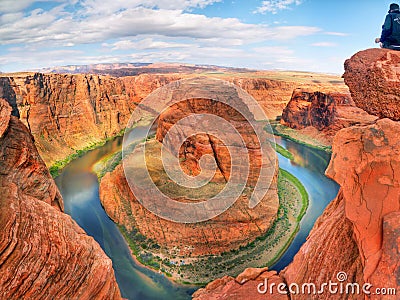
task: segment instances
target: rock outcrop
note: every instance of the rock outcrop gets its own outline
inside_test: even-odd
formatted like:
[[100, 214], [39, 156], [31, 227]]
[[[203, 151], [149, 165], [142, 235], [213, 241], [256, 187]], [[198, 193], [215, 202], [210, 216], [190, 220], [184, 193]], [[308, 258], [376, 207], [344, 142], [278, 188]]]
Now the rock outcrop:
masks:
[[98, 244], [90, 237], [67, 215], [63, 213], [63, 202], [58, 190], [45, 165], [39, 155], [33, 142], [33, 138], [26, 127], [15, 117], [11, 115], [12, 109], [4, 99], [0, 99], [0, 158], [1, 162], [0, 179], [0, 253], [0, 290], [1, 298], [8, 299], [23, 299], [27, 298], [46, 299], [64, 298], [73, 299], [120, 299], [120, 293], [115, 279], [111, 261], [104, 253]]
[[349, 94], [337, 93], [324, 93], [308, 89], [296, 89], [293, 93], [290, 101], [284, 110], [282, 115], [281, 124], [299, 130], [312, 126], [325, 135], [332, 141], [333, 136], [340, 130], [354, 125], [373, 124], [378, 118], [370, 115], [361, 109], [356, 107]]
[[259, 104], [263, 107], [267, 115], [270, 119], [274, 119], [282, 114], [282, 111], [286, 106], [291, 98], [294, 89], [299, 88], [306, 90], [317, 90], [327, 94], [329, 93], [342, 95], [348, 93], [347, 87], [339, 80], [334, 80], [334, 77], [329, 79], [322, 76], [318, 79], [318, 74], [284, 74], [280, 75], [271, 73], [270, 76], [276, 79], [263, 78], [256, 78], [232, 78], [226, 79], [229, 81], [240, 87], [256, 99]]
[[[400, 274], [399, 257], [395, 258], [389, 253], [395, 249], [400, 249], [400, 241], [399, 230], [395, 228], [396, 222], [391, 221], [400, 211], [400, 139], [399, 135], [400, 129], [400, 124], [388, 119], [382, 119], [373, 125], [365, 127], [353, 127], [340, 131], [335, 138], [333, 158], [327, 170], [327, 175], [332, 178], [341, 185], [345, 202], [346, 217], [352, 224], [354, 235], [363, 265], [363, 271], [364, 281], [373, 283], [374, 273], [378, 272], [382, 275], [390, 277], [394, 279]], [[392, 270], [379, 267], [386, 265], [388, 259], [393, 263]], [[390, 231], [392, 236], [384, 238], [384, 234], [388, 235]], [[385, 251], [384, 262], [382, 255]]]
[[[364, 283], [362, 262], [355, 238], [353, 236], [353, 231], [352, 224], [345, 216], [345, 200], [341, 189], [337, 197], [325, 210], [322, 216], [317, 220], [306, 241], [294, 258], [293, 262], [284, 270], [279, 274], [288, 286], [295, 284], [301, 288], [303, 284], [312, 283], [319, 289], [325, 283], [333, 282], [338, 283], [337, 274], [345, 272], [348, 278], [348, 282], [357, 283], [362, 287]], [[339, 300], [346, 299], [362, 299], [353, 296], [355, 295], [335, 294], [331, 294], [327, 290], [322, 294], [317, 296], [308, 294], [291, 295], [291, 299], [335, 299]]]
[[371, 114], [384, 118], [389, 118], [396, 121], [400, 120], [400, 111], [399, 107], [400, 99], [400, 52], [384, 49], [369, 49], [364, 51], [359, 52], [345, 62], [345, 71], [344, 76], [345, 82], [348, 86], [351, 92], [352, 97], [357, 106]]
[[260, 288], [261, 292], [258, 292], [258, 288], [260, 284], [275, 285], [275, 287], [284, 283], [283, 279], [277, 275], [276, 271], [270, 271], [266, 268], [257, 269], [251, 268], [246, 270], [235, 278], [228, 276], [216, 280], [209, 284], [205, 288], [197, 290], [193, 295], [193, 300], [209, 300], [211, 299], [226, 300], [234, 299], [232, 300], [246, 299], [250, 298], [256, 300], [272, 299], [273, 300], [285, 300], [290, 299], [287, 295], [281, 294], [277, 292], [274, 294], [266, 296], [263, 292], [264, 285]]

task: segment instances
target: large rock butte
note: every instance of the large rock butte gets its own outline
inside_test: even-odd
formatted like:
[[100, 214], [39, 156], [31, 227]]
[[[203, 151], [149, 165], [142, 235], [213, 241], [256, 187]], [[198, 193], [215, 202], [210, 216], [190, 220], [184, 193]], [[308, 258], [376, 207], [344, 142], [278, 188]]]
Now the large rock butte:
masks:
[[[145, 236], [154, 240], [165, 249], [180, 256], [198, 256], [210, 254], [219, 254], [245, 245], [266, 233], [275, 219], [279, 204], [277, 192], [277, 178], [278, 168], [275, 154], [271, 151], [274, 167], [271, 163], [272, 181], [270, 188], [257, 206], [253, 209], [249, 209], [249, 198], [250, 192], [243, 193], [235, 203], [224, 213], [209, 221], [191, 224], [177, 223], [165, 220], [145, 209], [137, 200], [129, 188], [125, 177], [124, 170], [120, 164], [112, 173], [107, 173], [100, 182], [100, 198], [107, 213], [115, 222], [126, 227], [129, 231], [136, 228]], [[242, 135], [251, 157], [250, 162], [250, 173], [246, 186], [251, 190], [257, 182], [262, 163], [261, 158], [261, 147], [255, 134], [251, 127], [241, 114], [225, 104], [211, 100], [198, 98], [187, 100], [171, 106], [159, 116], [156, 140], [152, 145], [160, 145], [167, 131], [179, 120], [191, 114], [202, 114], [207, 113], [219, 116], [233, 123]], [[230, 177], [230, 157], [226, 147], [215, 137], [204, 134], [199, 134], [186, 140], [185, 147], [181, 148], [180, 156], [183, 169], [190, 175], [196, 175], [199, 171], [198, 158], [208, 154], [213, 156], [218, 166], [213, 182], [224, 186]], [[240, 102], [241, 95], [233, 85], [228, 86], [222, 85], [223, 89], [214, 92], [217, 98], [223, 94], [231, 100]], [[156, 185], [162, 189], [170, 185], [170, 180], [154, 178]], [[177, 201], [187, 201], [184, 193], [180, 195], [170, 194]], [[186, 90], [183, 83], [179, 91], [182, 95], [190, 94], [191, 90]], [[170, 192], [177, 193], [178, 187], [168, 187], [166, 193]], [[159, 177], [162, 170], [157, 170], [155, 177]], [[148, 163], [150, 171], [154, 167], [152, 163]], [[196, 129], [197, 124], [193, 124], [193, 128], [187, 129]], [[216, 194], [221, 190], [215, 190]]]
[[299, 130], [309, 127], [314, 127], [326, 138], [329, 144], [332, 144], [333, 136], [341, 129], [356, 125], [365, 125], [374, 123], [378, 118], [367, 113], [360, 108], [356, 107], [349, 94], [330, 92], [325, 93], [309, 89], [298, 89], [294, 90], [290, 101], [284, 110], [282, 115], [281, 124]]
[[40, 157], [33, 142], [33, 138], [27, 129], [15, 116], [11, 116], [12, 109], [4, 99], [0, 99], [0, 155], [1, 159], [0, 182], [0, 225], [2, 229], [0, 233], [0, 282], [1, 298], [8, 299], [24, 299], [28, 298], [47, 299], [87, 299], [91, 298], [102, 299], [120, 299], [120, 293], [115, 279], [111, 261], [104, 253], [98, 244], [90, 237], [67, 215], [63, 213], [63, 202], [59, 192], [44, 163]]

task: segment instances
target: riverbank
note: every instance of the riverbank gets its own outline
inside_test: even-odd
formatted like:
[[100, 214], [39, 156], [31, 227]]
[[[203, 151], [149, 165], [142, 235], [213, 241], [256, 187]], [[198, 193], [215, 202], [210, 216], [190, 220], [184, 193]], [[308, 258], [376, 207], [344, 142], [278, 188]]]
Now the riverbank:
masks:
[[274, 135], [282, 137], [308, 147], [311, 148], [324, 151], [330, 154], [332, 153], [332, 148], [328, 141], [325, 140], [318, 136], [317, 134], [309, 132], [305, 132], [304, 130], [296, 130], [283, 125], [278, 121], [269, 121]]
[[94, 150], [103, 146], [108, 142], [113, 140], [118, 137], [122, 137], [125, 133], [125, 129], [124, 129], [114, 136], [104, 139], [100, 140], [99, 142], [95, 142], [90, 144], [84, 148], [76, 150], [75, 152], [69, 155], [63, 159], [59, 160], [54, 163], [49, 167], [49, 171], [52, 177], [55, 178], [60, 175], [61, 171], [70, 163], [74, 160], [78, 159], [86, 154], [90, 151]]

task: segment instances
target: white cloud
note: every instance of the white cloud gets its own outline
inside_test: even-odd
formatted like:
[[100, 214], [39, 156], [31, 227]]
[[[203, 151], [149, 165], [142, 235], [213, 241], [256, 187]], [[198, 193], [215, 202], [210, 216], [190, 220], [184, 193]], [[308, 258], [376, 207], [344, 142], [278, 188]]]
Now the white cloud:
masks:
[[34, 0], [4, 0], [0, 1], [0, 13], [10, 13], [19, 12], [28, 7], [36, 1]]
[[127, 40], [121, 40], [112, 44], [104, 44], [103, 46], [109, 47], [113, 50], [140, 50], [159, 49], [176, 48], [180, 48], [191, 47], [191, 45], [183, 43], [168, 42], [164, 41], [156, 40], [152, 38], [143, 38], [145, 39]]
[[85, 9], [85, 14], [90, 15], [108, 14], [141, 7], [143, 8], [156, 9], [179, 10], [189, 10], [196, 7], [203, 8], [207, 6], [217, 2], [221, 2], [223, 0], [149, 0], [145, 1], [141, 0], [114, 0], [110, 1], [100, 0], [84, 0], [79, 4]]
[[11, 13], [21, 12], [25, 9], [29, 7], [36, 2], [66, 2], [63, 0], [0, 0], [0, 14], [4, 14]]
[[349, 35], [348, 33], [336, 32], [325, 32], [326, 35], [337, 36], [342, 36], [340, 37], [349, 36]]
[[337, 44], [336, 43], [328, 42], [316, 42], [318, 43], [313, 43], [312, 46], [319, 47], [337, 47]]
[[277, 14], [280, 10], [288, 9], [292, 6], [295, 5], [299, 5], [303, 2], [300, 0], [265, 0], [267, 1], [262, 1], [262, 2], [261, 6], [257, 8], [254, 12], [255, 13], [259, 13], [264, 14], [267, 12], [269, 12], [273, 14]]
[[[165, 37], [207, 40], [217, 39], [221, 42], [225, 41], [229, 44], [236, 45], [266, 40], [274, 40], [291, 39], [298, 36], [311, 35], [319, 31], [318, 27], [292, 26], [271, 27], [255, 24], [246, 24], [235, 18], [221, 18], [215, 17], [211, 18], [204, 15], [187, 13], [180, 10], [162, 9], [153, 9], [141, 7], [131, 8], [117, 12], [110, 11], [101, 15], [86, 15], [82, 18], [82, 11], [71, 13], [64, 10], [62, 5], [49, 11], [36, 10], [19, 20], [15, 20], [7, 25], [0, 27], [0, 44], [33, 43], [51, 43], [55, 46], [69, 44], [102, 43], [109, 39], [123, 39], [129, 37], [156, 35]], [[193, 0], [197, 3], [201, 0]]]

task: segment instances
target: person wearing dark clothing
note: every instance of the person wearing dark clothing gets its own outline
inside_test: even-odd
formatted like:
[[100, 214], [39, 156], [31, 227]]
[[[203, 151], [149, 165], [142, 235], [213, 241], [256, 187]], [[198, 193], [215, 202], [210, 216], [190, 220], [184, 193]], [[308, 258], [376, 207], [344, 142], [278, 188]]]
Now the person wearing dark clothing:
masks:
[[382, 27], [382, 32], [381, 37], [375, 40], [376, 43], [381, 43], [381, 47], [384, 48], [391, 49], [400, 50], [400, 9], [398, 4], [392, 3], [388, 14]]

